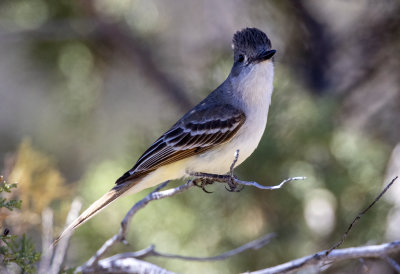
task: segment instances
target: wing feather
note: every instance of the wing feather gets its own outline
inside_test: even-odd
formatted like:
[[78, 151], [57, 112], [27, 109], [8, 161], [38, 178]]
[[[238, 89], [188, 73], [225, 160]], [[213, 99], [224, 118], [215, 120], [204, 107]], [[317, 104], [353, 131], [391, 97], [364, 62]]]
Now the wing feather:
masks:
[[236, 133], [243, 124], [245, 120], [245, 114], [240, 110], [230, 105], [227, 104], [223, 105], [211, 105], [205, 108], [198, 107], [189, 112], [169, 130], [160, 137], [138, 160], [134, 167], [117, 180], [116, 184], [121, 184], [126, 181], [137, 178], [154, 170], [161, 166], [166, 165], [203, 152], [211, 148], [229, 141]]

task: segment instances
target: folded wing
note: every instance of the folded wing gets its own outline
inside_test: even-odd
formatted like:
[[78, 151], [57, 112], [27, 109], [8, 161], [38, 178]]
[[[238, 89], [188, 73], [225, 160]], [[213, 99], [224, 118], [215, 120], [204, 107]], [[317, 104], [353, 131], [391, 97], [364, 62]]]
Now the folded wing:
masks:
[[151, 147], [144, 152], [132, 169], [127, 172], [115, 182], [117, 185], [144, 175], [156, 169], [161, 166], [198, 154], [228, 141], [235, 135], [244, 122], [246, 118], [243, 112], [228, 104], [222, 105], [209, 105], [206, 107], [194, 109], [188, 113], [169, 130], [153, 143]]

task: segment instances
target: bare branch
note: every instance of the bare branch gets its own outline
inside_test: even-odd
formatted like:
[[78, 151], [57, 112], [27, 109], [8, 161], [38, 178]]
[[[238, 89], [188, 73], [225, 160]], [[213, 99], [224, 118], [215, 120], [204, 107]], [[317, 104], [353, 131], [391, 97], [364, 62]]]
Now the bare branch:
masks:
[[[258, 240], [251, 242], [240, 247], [217, 256], [204, 258], [198, 257], [185, 256], [163, 253], [156, 251], [154, 245], [140, 251], [120, 254], [101, 260], [100, 259], [116, 242], [125, 242], [125, 236], [131, 219], [137, 211], [146, 206], [149, 202], [172, 196], [182, 192], [196, 185], [195, 181], [200, 179], [206, 182], [213, 181], [227, 183], [234, 191], [237, 184], [246, 185], [250, 185], [264, 189], [279, 189], [286, 183], [290, 181], [304, 179], [304, 177], [294, 177], [285, 180], [277, 186], [261, 186], [254, 182], [247, 182], [239, 180], [233, 176], [233, 169], [238, 159], [239, 151], [236, 151], [235, 156], [228, 175], [221, 175], [201, 173], [190, 174], [197, 178], [185, 184], [176, 188], [163, 191], [159, 191], [166, 186], [168, 182], [163, 183], [143, 199], [134, 205], [127, 214], [121, 224], [120, 232], [106, 242], [87, 263], [77, 269], [77, 271], [88, 272], [92, 272], [97, 270], [120, 271], [122, 266], [128, 267], [132, 270], [138, 270], [128, 263], [141, 265], [135, 258], [143, 258], [149, 256], [154, 256], [178, 259], [198, 261], [205, 261], [222, 260], [226, 258], [240, 253], [250, 248], [258, 248], [268, 243], [272, 236], [268, 235]], [[276, 266], [251, 273], [283, 273], [301, 269], [306, 266], [313, 265], [320, 268], [325, 265], [335, 262], [347, 259], [374, 258], [385, 258], [396, 270], [398, 265], [395, 261], [388, 257], [389, 254], [400, 250], [400, 241], [380, 245], [350, 248], [337, 250], [337, 248], [342, 244], [356, 222], [370, 209], [376, 204], [389, 188], [390, 188], [397, 178], [396, 176], [374, 200], [369, 206], [357, 215], [346, 231], [341, 240], [330, 249]], [[168, 271], [162, 269], [158, 271]]]
[[108, 263], [112, 261], [114, 262], [122, 259], [131, 258], [141, 259], [149, 256], [153, 256], [166, 258], [186, 260], [193, 261], [198, 261], [202, 262], [207, 261], [212, 261], [223, 260], [229, 257], [231, 257], [250, 249], [258, 249], [268, 244], [275, 235], [276, 234], [267, 234], [260, 238], [251, 242], [245, 244], [235, 249], [226, 252], [216, 256], [208, 257], [200, 257], [186, 256], [171, 254], [163, 253], [156, 250], [154, 245], [150, 246], [147, 248], [139, 251], [120, 254], [107, 258], [98, 262], [100, 265], [102, 261], [107, 261]]
[[[230, 167], [230, 171], [228, 175], [210, 174], [211, 173], [196, 172], [189, 174], [194, 177], [200, 180], [210, 180], [221, 183], [226, 183], [229, 187], [228, 191], [238, 192], [243, 189], [237, 189], [238, 185], [247, 186], [253, 186], [260, 189], [267, 190], [274, 190], [279, 189], [285, 184], [291, 181], [302, 180], [306, 179], [306, 177], [294, 177], [288, 178], [282, 181], [279, 185], [271, 186], [265, 186], [261, 185], [256, 182], [244, 181], [240, 180], [234, 175], [233, 171], [239, 156], [239, 150], [235, 150], [234, 159]], [[204, 191], [204, 186], [202, 186], [202, 187]]]
[[397, 180], [398, 176], [392, 179], [392, 180], [383, 190], [374, 200], [371, 204], [357, 215], [347, 229], [343, 235], [340, 241], [333, 246], [328, 250], [326, 251], [326, 255], [329, 255], [330, 252], [335, 249], [339, 247], [345, 240], [352, 228], [355, 224], [362, 216], [363, 215], [374, 206], [376, 202], [380, 200], [380, 199], [391, 186]]
[[[182, 192], [188, 189], [194, 185], [193, 181], [188, 181], [187, 183], [176, 188], [160, 191], [163, 188], [168, 184], [168, 181], [162, 184], [140, 201], [133, 206], [123, 219], [119, 233], [115, 235], [104, 243], [102, 247], [97, 251], [95, 255], [84, 264], [77, 269], [78, 272], [82, 271], [86, 271], [86, 269], [92, 269], [94, 265], [98, 263], [100, 258], [114, 245], [118, 242], [124, 242], [127, 231], [130, 221], [137, 211], [146, 206], [149, 202], [169, 197]], [[185, 259], [190, 260], [221, 260], [227, 257], [235, 255], [248, 249], [261, 247], [263, 245], [267, 244], [272, 237], [272, 235], [268, 235], [264, 237], [249, 243], [239, 248], [217, 256], [209, 258], [186, 257], [177, 255], [165, 254], [158, 252], [153, 248], [149, 248], [138, 252], [130, 253], [129, 257], [135, 257], [154, 256]], [[126, 254], [122, 255], [125, 260]], [[118, 260], [120, 255], [116, 255]]]
[[261, 185], [256, 182], [251, 182], [243, 181], [236, 179], [236, 182], [239, 184], [249, 186], [253, 186], [260, 189], [267, 190], [274, 190], [279, 189], [285, 184], [292, 181], [299, 180], [304, 180], [307, 178], [305, 177], [291, 177], [282, 181], [279, 185], [271, 186], [265, 186]]
[[238, 149], [237, 149], [234, 154], [234, 159], [230, 167], [230, 173], [231, 177], [234, 177], [234, 169], [238, 160], [239, 156], [239, 154], [240, 150]]
[[[380, 199], [393, 184], [397, 180], [398, 176], [396, 176], [379, 194], [369, 206], [359, 213], [349, 226], [339, 242], [326, 251], [322, 251], [315, 254], [298, 259], [276, 266], [257, 271], [251, 273], [257, 274], [276, 273], [285, 273], [296, 270], [296, 271], [308, 265], [314, 265], [321, 267], [323, 264], [335, 262], [346, 259], [367, 258], [369, 257], [378, 258], [386, 256], [390, 253], [397, 251], [400, 251], [400, 241], [393, 242], [380, 245], [351, 248], [336, 250], [342, 244], [357, 221], [374, 206], [376, 202], [380, 200]], [[394, 267], [397, 266], [391, 261], [387, 261]]]
[[[238, 184], [243, 184], [251, 185], [265, 189], [278, 189], [286, 183], [290, 181], [303, 179], [305, 177], [296, 177], [287, 179], [277, 186], [273, 186], [269, 187], [260, 185], [254, 182], [247, 182], [239, 180], [233, 176], [233, 170], [240, 154], [238, 149], [235, 153], [233, 162], [230, 168], [230, 173], [227, 175], [220, 175], [201, 173], [190, 174], [197, 178], [188, 182], [176, 188], [160, 191], [162, 189], [168, 185], [169, 181], [163, 183], [132, 207], [126, 215], [121, 223], [121, 228], [118, 234], [115, 235], [104, 243], [101, 248], [97, 251], [93, 257], [88, 260], [85, 264], [77, 268], [77, 272], [95, 268], [101, 258], [108, 250], [117, 243], [120, 242], [126, 243], [125, 239], [128, 227], [132, 218], [136, 213], [139, 210], [145, 207], [149, 202], [173, 196], [182, 192], [194, 186], [197, 186], [196, 180], [207, 180], [211, 179], [217, 182], [227, 183], [234, 190]], [[165, 254], [158, 252], [153, 248], [149, 248], [138, 252], [130, 253], [131, 258], [134, 255], [139, 253], [142, 257], [151, 255], [154, 256], [185, 259], [190, 260], [209, 260], [221, 260], [227, 257], [232, 256], [245, 250], [250, 248], [254, 248], [262, 243], [266, 244], [269, 240], [269, 237], [267, 237], [247, 244], [239, 248], [211, 258], [207, 258], [189, 257], [177, 255]]]
[[273, 234], [268, 234], [258, 239], [248, 243], [240, 247], [216, 256], [210, 257], [200, 257], [184, 256], [157, 252], [154, 245], [139, 251], [119, 254], [98, 261], [96, 265], [78, 268], [77, 272], [81, 271], [84, 273], [94, 272], [111, 273], [120, 272], [149, 273], [141, 271], [156, 271], [153, 273], [171, 273], [166, 270], [154, 265], [138, 260], [149, 256], [153, 256], [173, 259], [177, 259], [193, 261], [201, 261], [199, 262], [210, 261], [223, 260], [227, 258], [238, 254], [250, 249], [258, 249], [268, 244], [275, 235]]
[[176, 188], [170, 189], [163, 191], [159, 191], [163, 188], [170, 182], [168, 181], [158, 186], [155, 190], [150, 193], [144, 198], [135, 204], [129, 211], [126, 215], [121, 223], [121, 228], [118, 234], [115, 235], [104, 243], [102, 247], [98, 250], [94, 256], [87, 261], [84, 265], [80, 266], [77, 270], [79, 272], [88, 269], [92, 268], [107, 251], [114, 245], [118, 242], [125, 242], [126, 233], [129, 225], [130, 221], [136, 212], [147, 205], [150, 201], [158, 200], [169, 197], [182, 192], [188, 189], [194, 185], [192, 181], [188, 181], [188, 182]]
[[119, 260], [114, 261], [106, 259], [99, 261], [95, 269], [93, 268], [86, 268], [81, 271], [84, 273], [144, 273], [167, 274], [174, 274], [174, 272], [171, 272], [158, 266], [145, 261], [138, 260], [134, 258], [122, 258]]
[[[71, 234], [70, 234], [61, 239], [56, 248], [54, 252], [54, 257], [52, 262], [51, 267], [48, 273], [52, 274], [56, 274], [59, 273], [62, 264], [68, 247], [69, 240], [71, 236]], [[78, 198], [77, 198], [73, 200], [67, 219], [66, 223], [65, 228], [73, 221], [78, 217], [80, 210], [82, 206], [82, 201]], [[53, 251], [54, 249], [52, 244], [51, 246], [51, 240], [48, 246], [48, 248], [51, 255]]]
[[392, 267], [397, 273], [400, 273], [400, 267], [399, 263], [398, 263], [393, 259], [386, 255], [383, 256], [383, 257]]
[[52, 254], [52, 249], [48, 248], [51, 245], [53, 237], [53, 212], [51, 209], [47, 208], [43, 210], [42, 215], [42, 254], [38, 271], [38, 273], [46, 273], [49, 271], [51, 262]]
[[247, 272], [253, 274], [266, 274], [287, 273], [293, 271], [297, 271], [307, 266], [314, 265], [320, 266], [321, 264], [328, 263], [336, 262], [344, 260], [352, 259], [367, 258], [380, 258], [385, 255], [400, 251], [400, 241], [394, 241], [396, 242], [387, 243], [379, 245], [375, 245], [360, 247], [354, 247], [341, 249], [337, 249], [333, 250], [326, 256], [327, 251], [322, 251], [315, 254], [304, 257], [279, 265], [261, 270], [252, 272]]

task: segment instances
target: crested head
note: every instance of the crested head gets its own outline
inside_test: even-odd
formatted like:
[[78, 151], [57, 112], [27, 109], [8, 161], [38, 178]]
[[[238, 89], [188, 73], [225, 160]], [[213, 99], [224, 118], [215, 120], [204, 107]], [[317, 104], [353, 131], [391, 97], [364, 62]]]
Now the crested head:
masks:
[[272, 58], [276, 52], [275, 50], [271, 49], [271, 43], [266, 34], [260, 30], [255, 28], [246, 28], [235, 33], [233, 39], [234, 61], [231, 72], [227, 80], [235, 94], [241, 98], [246, 98], [248, 105], [269, 105], [273, 87], [273, 76], [274, 72]]
[[265, 33], [260, 30], [256, 28], [246, 28], [239, 31], [234, 34], [232, 42], [232, 46], [234, 51], [234, 60], [236, 61], [241, 58], [244, 57], [249, 59], [253, 59], [257, 57], [261, 52], [265, 52], [271, 50], [271, 43], [268, 37]]

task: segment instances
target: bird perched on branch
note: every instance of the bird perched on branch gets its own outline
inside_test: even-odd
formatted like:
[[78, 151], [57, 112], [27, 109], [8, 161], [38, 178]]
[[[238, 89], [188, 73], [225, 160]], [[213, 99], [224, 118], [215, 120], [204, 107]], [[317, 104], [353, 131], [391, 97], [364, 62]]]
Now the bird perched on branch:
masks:
[[165, 181], [189, 176], [195, 172], [217, 174], [225, 174], [229, 172], [235, 151], [240, 150], [240, 157], [236, 164], [238, 165], [251, 155], [258, 145], [265, 130], [270, 102], [273, 89], [273, 79], [274, 71], [272, 59], [276, 51], [271, 48], [271, 42], [265, 33], [255, 28], [246, 28], [235, 33], [233, 37], [233, 66], [226, 80], [202, 101], [188, 112], [146, 150], [133, 167], [118, 179], [115, 186], [86, 210], [58, 237], [54, 243], [58, 242], [60, 238], [69, 233], [88, 220], [112, 202], [123, 195], [136, 193], [146, 188], [152, 187]]

